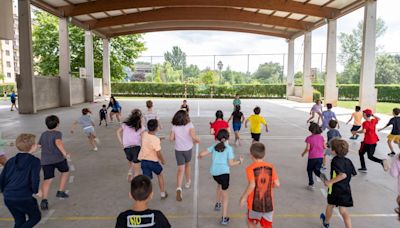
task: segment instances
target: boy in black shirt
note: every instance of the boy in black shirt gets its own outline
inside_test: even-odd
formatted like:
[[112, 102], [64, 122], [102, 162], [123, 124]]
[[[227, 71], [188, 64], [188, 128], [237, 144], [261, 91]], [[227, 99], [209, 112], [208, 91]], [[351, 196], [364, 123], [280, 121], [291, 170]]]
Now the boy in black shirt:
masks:
[[132, 210], [128, 210], [119, 214], [116, 224], [115, 228], [140, 227], [166, 228], [170, 228], [171, 226], [165, 216], [161, 211], [148, 209], [148, 204], [153, 196], [152, 185], [151, 180], [147, 176], [139, 175], [132, 179], [131, 186], [130, 196], [134, 201], [133, 205]]
[[243, 123], [245, 118], [243, 114], [240, 110], [240, 105], [236, 105], [234, 110], [227, 122], [230, 122], [231, 118], [233, 124], [232, 124], [235, 135], [235, 146], [238, 142], [239, 146], [241, 145], [240, 139], [240, 135], [239, 132], [241, 128], [242, 123]]
[[102, 109], [100, 109], [99, 113], [100, 117], [100, 121], [99, 126], [101, 125], [103, 120], [105, 121], [106, 126], [108, 126], [107, 120], [106, 116], [107, 118], [107, 110], [106, 105], [102, 105]]
[[347, 142], [341, 139], [333, 139], [331, 142], [331, 151], [332, 155], [336, 155], [331, 162], [331, 180], [326, 180], [325, 184], [328, 188], [328, 195], [327, 199], [328, 203], [326, 210], [326, 214], [322, 213], [320, 216], [321, 221], [324, 228], [329, 228], [329, 224], [332, 214], [334, 207], [339, 207], [339, 211], [344, 221], [346, 228], [351, 228], [351, 219], [345, 207], [353, 207], [353, 202], [350, 185], [351, 177], [357, 174], [351, 160], [345, 157], [349, 150], [349, 146]]
[[181, 106], [181, 110], [184, 110], [189, 113], [189, 107], [187, 103], [187, 100], [183, 100], [183, 102]]
[[388, 135], [388, 141], [387, 139], [388, 146], [391, 152], [387, 155], [389, 156], [393, 156], [396, 155], [393, 148], [392, 143], [393, 141], [396, 145], [397, 143], [400, 149], [400, 108], [394, 108], [393, 111], [393, 115], [394, 117], [390, 119], [386, 126], [378, 130], [378, 131], [382, 131], [383, 130], [391, 125], [392, 125], [392, 129], [390, 135]]

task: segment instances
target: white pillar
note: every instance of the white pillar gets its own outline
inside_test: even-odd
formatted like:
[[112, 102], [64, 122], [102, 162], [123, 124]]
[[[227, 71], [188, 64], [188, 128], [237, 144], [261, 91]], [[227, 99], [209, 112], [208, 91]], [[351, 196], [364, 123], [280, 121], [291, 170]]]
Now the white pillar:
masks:
[[86, 102], [93, 102], [94, 100], [94, 68], [93, 47], [93, 37], [92, 32], [88, 31], [85, 31], [85, 60], [86, 80]]
[[338, 89], [336, 85], [337, 83], [336, 77], [337, 72], [336, 71], [336, 56], [337, 26], [337, 20], [328, 20], [327, 39], [327, 47], [326, 70], [326, 76], [325, 80], [324, 93], [325, 103], [331, 103], [333, 106], [337, 106], [338, 94]]
[[288, 56], [287, 75], [287, 82], [286, 97], [293, 96], [294, 94], [294, 88], [295, 84], [294, 79], [294, 59], [295, 61], [294, 52], [294, 39], [289, 39], [288, 42]]
[[107, 97], [111, 96], [111, 84], [110, 65], [110, 48], [109, 39], [103, 39], [103, 76], [102, 80], [103, 86], [103, 96], [107, 96]]
[[33, 69], [32, 65], [33, 61], [32, 56], [32, 42], [31, 19], [31, 4], [30, 0], [19, 0], [18, 3], [19, 36], [20, 54], [20, 75], [17, 77], [18, 99], [19, 112], [23, 114], [29, 114], [36, 113], [35, 84], [35, 79], [33, 73]]
[[367, 0], [365, 5], [364, 18], [362, 51], [360, 83], [359, 98], [360, 106], [363, 108], [371, 108], [375, 110], [377, 99], [377, 90], [375, 87], [375, 78], [376, 64], [375, 60], [376, 38], [376, 18], [377, 4], [376, 0]]
[[68, 23], [67, 18], [59, 18], [59, 43], [60, 47], [59, 64], [60, 86], [60, 105], [64, 107], [68, 107], [72, 106], [71, 91], [71, 86], [70, 63], [69, 39]]
[[311, 64], [312, 52], [311, 54], [312, 48], [312, 33], [307, 31], [304, 35], [304, 49], [303, 76], [302, 97], [302, 102], [312, 102], [313, 100], [313, 88], [311, 82]]

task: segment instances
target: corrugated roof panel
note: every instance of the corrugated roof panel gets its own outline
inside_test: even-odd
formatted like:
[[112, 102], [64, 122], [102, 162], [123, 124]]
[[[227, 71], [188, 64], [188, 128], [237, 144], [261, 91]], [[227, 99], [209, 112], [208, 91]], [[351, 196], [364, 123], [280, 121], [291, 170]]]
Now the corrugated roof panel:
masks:
[[274, 11], [270, 10], [260, 10], [258, 13], [269, 15], [270, 14]]
[[92, 20], [92, 18], [88, 15], [81, 15], [73, 17], [80, 21], [85, 21]]
[[84, 0], [70, 0], [68, 1], [74, 4], [78, 4], [88, 2], [90, 1]]
[[65, 6], [69, 5], [68, 3], [62, 0], [41, 0], [51, 6], [56, 7]]
[[259, 9], [249, 8], [243, 8], [244, 11], [255, 12]]
[[328, 5], [326, 6], [331, 7], [341, 9], [352, 4], [353, 3], [357, 1], [360, 1], [358, 0], [335, 0], [335, 1]]
[[290, 13], [281, 11], [277, 11], [272, 15], [275, 16], [281, 17], [285, 17]]
[[149, 11], [153, 9], [152, 7], [148, 7], [144, 8], [139, 8], [139, 11], [143, 12], [144, 11]]
[[321, 20], [321, 18], [312, 16], [310, 16], [306, 17], [303, 21], [310, 22], [314, 23], [320, 20]]
[[107, 13], [111, 16], [118, 16], [124, 14], [119, 10], [115, 10], [113, 11], [107, 11]]
[[97, 13], [92, 13], [91, 15], [97, 19], [99, 19], [109, 17], [103, 12], [99, 12]]
[[136, 13], [139, 11], [136, 9], [124, 9], [124, 12], [128, 14], [132, 13]]
[[307, 3], [317, 5], [321, 6], [330, 1], [331, 0], [311, 0], [311, 1]]
[[288, 18], [296, 20], [300, 20], [301, 19], [305, 16], [307, 15], [302, 14], [292, 13]]

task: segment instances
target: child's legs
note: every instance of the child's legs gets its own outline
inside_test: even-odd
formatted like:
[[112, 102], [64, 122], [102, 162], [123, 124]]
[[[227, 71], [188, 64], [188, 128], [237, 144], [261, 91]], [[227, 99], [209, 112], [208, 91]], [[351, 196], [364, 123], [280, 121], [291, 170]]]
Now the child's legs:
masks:
[[321, 174], [320, 170], [321, 170], [323, 162], [323, 158], [317, 158], [315, 162], [314, 170], [313, 171], [315, 175], [319, 178]]
[[[21, 206], [21, 201], [17, 200], [4, 200], [6, 206], [14, 218], [15, 222], [15, 223], [14, 227], [22, 227], [26, 222], [26, 214], [20, 209], [24, 206], [22, 205]], [[24, 201], [22, 201], [22, 204], [23, 204]]]
[[366, 169], [364, 154], [366, 153], [365, 146], [366, 145], [362, 142], [359, 150], [359, 154], [360, 160], [361, 168]]
[[132, 167], [134, 172], [133, 177], [135, 177], [139, 175], [140, 175], [141, 171], [141, 164], [139, 163], [131, 163], [131, 167]]
[[326, 167], [327, 161], [327, 155], [324, 155], [323, 159], [323, 163], [322, 163], [324, 167]]
[[119, 111], [117, 114], [116, 112], [116, 118], [119, 123], [120, 121], [120, 119], [121, 115]]
[[177, 171], [177, 188], [181, 188], [183, 180], [183, 176], [185, 171], [185, 165], [179, 165]]
[[43, 199], [47, 199], [48, 197], [49, 190], [52, 182], [53, 180], [53, 178], [49, 179], [45, 179], [42, 184], [42, 197]]
[[165, 192], [164, 185], [164, 181], [163, 174], [161, 173], [158, 175], [157, 176], [158, 180], [160, 189], [160, 192]]
[[188, 163], [185, 163], [185, 175], [186, 183], [188, 183], [191, 179], [191, 169], [190, 162], [186, 162]]
[[60, 191], [64, 191], [65, 189], [65, 187], [69, 177], [69, 172], [65, 172], [61, 173], [60, 181], [59, 190]]
[[93, 148], [96, 148], [95, 136], [92, 134], [91, 134], [88, 136], [89, 142]]
[[61, 172], [60, 183], [59, 187], [59, 191], [64, 191], [65, 189], [66, 184], [68, 180], [69, 174], [69, 168], [67, 160], [65, 158], [65, 160], [59, 163], [55, 164], [55, 165], [59, 172]]
[[352, 227], [351, 223], [351, 219], [350, 216], [347, 211], [346, 208], [342, 207], [339, 207], [339, 211], [343, 219], [345, 224], [345, 228], [350, 228]]
[[368, 157], [370, 160], [378, 163], [383, 164], [383, 160], [379, 159], [375, 157], [374, 156], [375, 150], [377, 145], [375, 144], [366, 144], [366, 149]]
[[311, 112], [311, 116], [308, 120], [308, 122], [312, 120], [312, 118], [313, 120], [315, 116], [315, 112]]
[[42, 189], [42, 197], [43, 199], [47, 199], [48, 197], [49, 190], [52, 182], [55, 176], [55, 172], [56, 164], [50, 164], [48, 165], [43, 165], [42, 167], [44, 179], [41, 187]]
[[110, 112], [109, 117], [110, 115], [110, 120], [113, 121], [113, 117], [115, 113], [114, 112]]
[[257, 224], [255, 224], [247, 219], [247, 227], [250, 228], [257, 228]]
[[41, 213], [38, 206], [37, 200], [34, 198], [33, 198], [29, 200], [22, 206], [24, 207], [24, 211], [28, 216], [28, 220], [23, 227], [34, 227], [41, 219]]
[[308, 185], [312, 185], [314, 184], [313, 173], [312, 175], [314, 168], [315, 163], [314, 159], [308, 159], [307, 168], [307, 172], [309, 180], [309, 181]]
[[222, 200], [222, 217], [227, 217], [228, 212], [228, 208], [229, 200], [228, 190], [227, 189], [225, 190], [221, 190]]
[[330, 205], [328, 204], [326, 208], [326, 212], [325, 214], [326, 218], [325, 221], [328, 225], [329, 224], [332, 216], [334, 207], [335, 207], [334, 205]]
[[390, 152], [393, 152], [394, 150], [392, 144], [392, 140], [388, 139], [387, 142], [388, 146], [390, 150]]
[[216, 190], [216, 202], [221, 202], [222, 200], [222, 193], [221, 186], [222, 185], [218, 184]]

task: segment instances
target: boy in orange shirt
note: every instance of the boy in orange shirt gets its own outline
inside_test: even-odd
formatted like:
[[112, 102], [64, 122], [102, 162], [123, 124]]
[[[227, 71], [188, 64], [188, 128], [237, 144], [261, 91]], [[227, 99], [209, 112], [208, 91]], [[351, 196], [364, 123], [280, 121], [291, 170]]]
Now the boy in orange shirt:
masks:
[[361, 108], [360, 106], [356, 106], [355, 108], [355, 112], [352, 113], [351, 117], [346, 124], [349, 124], [354, 118], [354, 121], [353, 125], [351, 129], [352, 137], [349, 138], [353, 140], [354, 140], [358, 139], [359, 135], [357, 132], [361, 127], [362, 123], [363, 113], [361, 112]]
[[264, 159], [265, 153], [265, 146], [261, 143], [256, 142], [250, 146], [250, 152], [253, 163], [246, 168], [247, 179], [249, 183], [240, 200], [240, 206], [243, 207], [247, 203], [248, 209], [247, 220], [247, 224], [249, 228], [257, 227], [258, 223], [264, 228], [272, 228], [273, 212], [273, 188], [281, 186], [275, 169], [273, 165], [262, 160]]

